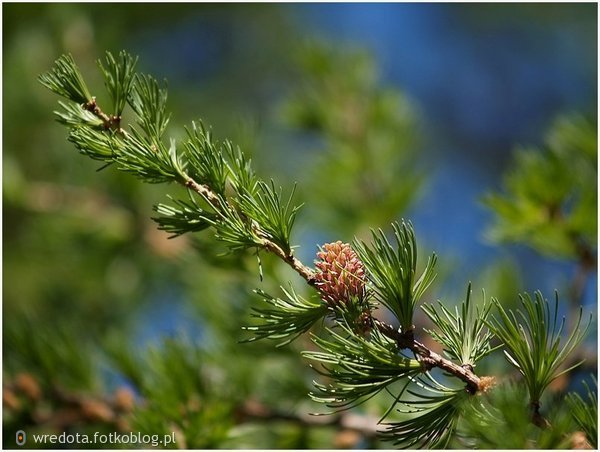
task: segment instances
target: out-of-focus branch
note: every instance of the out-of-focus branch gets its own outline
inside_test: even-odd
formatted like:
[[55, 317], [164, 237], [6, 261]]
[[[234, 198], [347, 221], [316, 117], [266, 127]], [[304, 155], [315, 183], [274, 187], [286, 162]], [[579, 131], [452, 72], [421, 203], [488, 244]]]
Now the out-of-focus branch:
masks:
[[[32, 424], [54, 429], [58, 431], [65, 431], [74, 424], [82, 425], [100, 423], [111, 425], [119, 431], [126, 432], [130, 430], [128, 416], [141, 401], [136, 401], [132, 392], [126, 388], [118, 388], [111, 397], [106, 397], [69, 390], [54, 386], [44, 392], [35, 377], [27, 373], [20, 373], [12, 379], [7, 379], [3, 386], [3, 405], [6, 412], [24, 414]], [[330, 416], [314, 416], [308, 413], [293, 413], [274, 409], [254, 400], [247, 400], [234, 409], [235, 423], [285, 421], [308, 427], [334, 427], [342, 431], [350, 431], [355, 432], [366, 438], [374, 438], [377, 433], [377, 418], [345, 412]], [[48, 410], [48, 403], [53, 408]]]
[[[27, 373], [20, 373], [10, 380], [5, 379], [3, 386], [3, 406], [8, 413], [24, 413], [33, 424], [46, 426], [61, 431], [66, 431], [69, 426], [76, 424], [90, 424], [101, 423], [110, 424], [120, 431], [129, 431], [127, 416], [133, 409], [135, 404], [134, 394], [127, 388], [118, 388], [111, 397], [104, 397], [67, 390], [56, 386], [44, 391], [35, 377]], [[48, 410], [48, 404], [53, 408]]]
[[357, 415], [349, 412], [343, 412], [328, 416], [315, 416], [308, 413], [292, 413], [274, 409], [254, 400], [250, 400], [245, 402], [236, 409], [236, 419], [241, 422], [248, 421], [261, 421], [265, 422], [276, 421], [286, 421], [309, 427], [336, 427], [340, 429], [354, 431], [366, 437], [371, 438], [377, 436], [378, 419], [374, 417]]

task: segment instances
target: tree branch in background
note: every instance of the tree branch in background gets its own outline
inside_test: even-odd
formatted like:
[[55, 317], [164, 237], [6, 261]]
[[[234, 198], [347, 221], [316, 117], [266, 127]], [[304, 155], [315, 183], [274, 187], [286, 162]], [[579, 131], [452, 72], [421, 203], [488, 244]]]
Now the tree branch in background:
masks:
[[[118, 388], [111, 397], [102, 397], [70, 390], [54, 386], [47, 390], [43, 390], [35, 377], [27, 373], [20, 373], [10, 380], [5, 380], [2, 391], [3, 397], [3, 407], [13, 416], [30, 418], [29, 422], [38, 427], [59, 432], [68, 430], [73, 424], [94, 426], [100, 424], [107, 425], [119, 432], [130, 432], [132, 428], [130, 417], [136, 406], [143, 406], [146, 402], [142, 399], [136, 398], [132, 391], [124, 387]], [[251, 422], [288, 422], [301, 426], [323, 428], [332, 427], [357, 433], [366, 438], [374, 438], [378, 432], [377, 418], [349, 413], [342, 413], [332, 416], [323, 417], [306, 414], [278, 411], [255, 400], [248, 400], [233, 408], [233, 418], [236, 424]], [[183, 447], [183, 438], [177, 437], [178, 446]]]

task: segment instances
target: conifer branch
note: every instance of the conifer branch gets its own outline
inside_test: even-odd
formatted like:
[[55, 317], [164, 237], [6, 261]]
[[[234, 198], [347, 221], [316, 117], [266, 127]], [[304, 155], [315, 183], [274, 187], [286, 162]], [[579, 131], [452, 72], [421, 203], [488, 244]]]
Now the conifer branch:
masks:
[[[198, 182], [184, 167], [175, 152], [174, 143], [168, 152], [159, 141], [169, 118], [165, 112], [166, 92], [159, 89], [155, 80], [148, 76], [134, 76], [131, 66], [120, 76], [127, 79], [127, 88], [132, 87], [133, 91], [127, 98], [138, 116], [146, 137], [135, 131], [131, 133], [121, 128], [121, 116], [105, 114], [92, 95], [82, 106], [102, 121], [104, 129], [115, 131], [121, 138], [120, 142], [108, 137], [94, 135], [85, 141], [73, 139], [83, 153], [93, 141], [103, 140], [102, 159], [122, 163], [121, 169], [135, 174], [149, 182], [175, 181], [197, 194], [215, 210], [216, 215], [227, 219], [234, 212], [236, 218], [242, 219], [247, 214], [238, 211], [223, 194], [224, 186], [216, 190], [208, 184]], [[283, 212], [275, 203], [280, 202], [273, 188], [256, 179], [240, 151], [236, 154], [230, 144], [225, 143], [226, 150], [234, 160], [230, 170], [235, 167], [234, 184], [241, 193], [241, 207], [266, 221], [278, 215], [285, 215], [290, 202]], [[289, 266], [311, 286], [316, 287], [315, 271], [301, 262], [287, 244], [289, 230], [279, 231], [278, 226], [286, 219], [282, 217], [279, 223], [264, 227], [251, 216], [252, 240], [240, 242], [240, 247], [255, 246], [275, 255]], [[480, 379], [470, 370], [453, 363], [430, 350], [412, 337], [412, 330], [405, 327], [405, 334], [395, 331], [392, 327], [374, 319], [382, 334], [395, 341], [400, 349], [409, 349], [418, 356], [425, 371], [437, 366], [466, 382], [470, 394], [478, 391]], [[372, 233], [377, 245], [374, 251], [368, 249], [364, 243], [356, 242], [363, 258], [369, 258], [371, 268], [376, 269], [380, 262], [400, 270], [403, 265], [410, 272], [416, 263], [416, 246], [412, 226], [404, 224], [393, 226], [398, 244], [405, 241], [411, 245], [408, 249], [393, 250], [385, 238], [382, 231]], [[433, 279], [434, 255], [428, 264], [426, 271], [420, 279], [414, 282], [414, 274], [403, 272], [402, 286], [386, 293], [384, 282], [394, 285], [393, 272], [382, 275], [379, 286], [383, 296], [381, 300], [400, 315], [406, 325], [410, 323], [414, 303]], [[187, 146], [188, 153], [193, 153], [192, 165], [210, 181], [223, 185], [226, 177], [222, 160], [214, 161], [216, 152], [210, 133], [194, 124], [193, 129], [187, 131], [191, 141]], [[159, 226], [178, 235], [185, 232], [175, 217], [178, 212], [189, 215], [189, 209], [179, 210], [161, 204], [156, 210], [168, 213], [170, 219], [159, 221]], [[188, 230], [196, 230], [206, 222], [218, 225], [216, 217], [203, 214], [202, 221], [194, 223]], [[255, 198], [258, 189], [263, 191], [267, 199], [263, 204]], [[409, 300], [410, 308], [407, 312], [402, 311], [402, 299]], [[116, 104], [121, 107], [123, 95], [120, 91]], [[82, 76], [76, 70], [78, 83], [84, 86]], [[71, 132], [75, 138], [81, 134], [79, 127]], [[121, 55], [121, 59], [133, 65], [135, 61]], [[292, 222], [297, 208], [293, 208], [290, 218]], [[222, 236], [223, 240], [240, 240], [227, 236]], [[109, 55], [106, 60], [114, 63], [114, 59]], [[64, 95], [69, 93], [54, 89], [58, 93]], [[68, 74], [65, 79], [59, 78], [64, 84], [68, 79]], [[202, 152], [214, 154], [202, 157]], [[74, 62], [69, 58], [68, 63], [74, 66]], [[217, 167], [221, 168], [218, 174], [214, 172]], [[385, 256], [383, 261], [377, 255]]]

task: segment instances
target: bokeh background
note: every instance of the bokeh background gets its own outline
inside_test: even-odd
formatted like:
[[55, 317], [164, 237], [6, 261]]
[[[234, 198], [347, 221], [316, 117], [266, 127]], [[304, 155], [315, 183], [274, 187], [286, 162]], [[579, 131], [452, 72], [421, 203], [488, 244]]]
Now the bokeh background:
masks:
[[[492, 243], [486, 235], [494, 214], [481, 202], [485, 194], [499, 189], [517, 146], [538, 147], [558, 116], [577, 112], [597, 121], [597, 5], [593, 4], [237, 4], [3, 4], [3, 376], [11, 384], [33, 384], [39, 391], [30, 402], [17, 398], [20, 407], [3, 419], [5, 441], [13, 437], [16, 424], [44, 431], [94, 423], [111, 426], [117, 416], [97, 416], [78, 423], [64, 413], [63, 391], [97, 395], [100, 404], [120, 395], [128, 402], [155, 401], [135, 410], [123, 428], [175, 429], [185, 441], [179, 447], [377, 447], [373, 440], [332, 427], [314, 429], [284, 420], [248, 421], [238, 408], [249, 400], [285, 412], [318, 411], [305, 397], [314, 376], [293, 348], [275, 351], [270, 344], [239, 344], [250, 310], [252, 287], [275, 288], [294, 276], [266, 256], [262, 263], [267, 279], [259, 281], [256, 257], [216, 256], [222, 251], [207, 231], [197, 238], [182, 237], [169, 241], [152, 220], [152, 205], [166, 201], [172, 187], [146, 186], [110, 167], [98, 173], [99, 164], [78, 156], [52, 115], [57, 99], [36, 81], [61, 53], [72, 53], [101, 103], [105, 97], [95, 61], [107, 51], [126, 50], [139, 57], [138, 69], [168, 81], [172, 136], [182, 136], [184, 124], [202, 118], [220, 138], [229, 138], [251, 155], [258, 173], [285, 186], [298, 182], [297, 200], [305, 203], [293, 236], [299, 258], [311, 264], [318, 243], [367, 237], [369, 227], [389, 228], [391, 220], [405, 218], [413, 222], [423, 256], [435, 251], [440, 258], [440, 275], [427, 300], [459, 301], [471, 280], [475, 289], [514, 304], [519, 291], [567, 292], [578, 263], [546, 255], [525, 245]], [[165, 399], [180, 384], [198, 397], [182, 394], [175, 411], [184, 404], [192, 423], [172, 424]], [[597, 280], [595, 270], [587, 275], [581, 299], [586, 311], [597, 311]], [[208, 374], [187, 386], [183, 363]], [[586, 347], [596, 359], [596, 323]], [[61, 413], [62, 424], [43, 417], [45, 412]], [[505, 368], [500, 358], [488, 364], [492, 370]], [[377, 415], [377, 402], [362, 409]], [[168, 362], [166, 349], [178, 358]], [[575, 379], [563, 383], [577, 388]]]

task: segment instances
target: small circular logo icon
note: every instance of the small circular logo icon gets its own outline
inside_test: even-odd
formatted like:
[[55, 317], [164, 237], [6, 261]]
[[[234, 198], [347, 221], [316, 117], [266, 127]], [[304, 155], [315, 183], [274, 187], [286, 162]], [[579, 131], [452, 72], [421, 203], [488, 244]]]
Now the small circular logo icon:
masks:
[[16, 432], [16, 444], [19, 446], [23, 446], [26, 442], [26, 433], [22, 430], [20, 430]]

